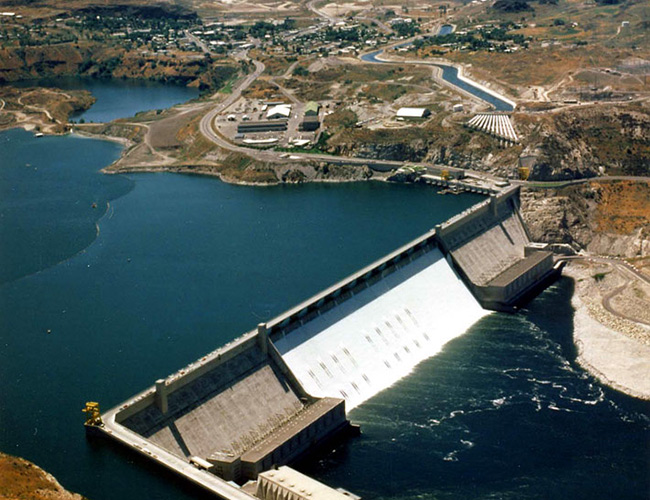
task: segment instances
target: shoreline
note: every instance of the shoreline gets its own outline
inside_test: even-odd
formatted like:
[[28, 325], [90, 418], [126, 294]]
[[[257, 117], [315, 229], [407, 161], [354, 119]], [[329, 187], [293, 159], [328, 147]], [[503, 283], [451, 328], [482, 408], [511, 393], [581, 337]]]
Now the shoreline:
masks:
[[574, 310], [572, 340], [577, 352], [576, 361], [580, 366], [606, 386], [628, 396], [645, 401], [650, 401], [650, 353], [650, 346], [632, 338], [600, 322], [595, 316], [597, 306], [591, 306], [582, 299], [576, 282], [582, 279], [579, 272], [574, 267], [563, 274], [574, 281], [575, 287], [571, 300], [571, 304]]
[[[108, 175], [151, 173], [170, 173], [199, 176], [216, 178], [225, 183], [233, 185], [263, 187], [282, 185], [296, 185], [310, 183], [333, 183], [331, 184], [374, 181], [381, 182], [389, 182], [386, 175], [373, 176], [369, 178], [323, 178], [307, 179], [296, 182], [286, 182], [279, 180], [272, 182], [257, 182], [243, 181], [233, 178], [225, 176], [219, 172], [209, 170], [193, 169], [185, 168], [181, 166], [168, 165], [137, 167], [119, 167], [114, 170], [110, 170], [110, 165], [100, 170], [101, 173]], [[377, 172], [379, 175], [383, 172]]]

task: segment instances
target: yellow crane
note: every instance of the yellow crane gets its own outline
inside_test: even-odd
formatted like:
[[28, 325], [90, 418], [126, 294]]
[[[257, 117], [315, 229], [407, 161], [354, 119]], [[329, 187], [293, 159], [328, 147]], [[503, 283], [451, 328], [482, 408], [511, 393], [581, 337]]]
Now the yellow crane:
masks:
[[520, 167], [519, 170], [519, 178], [522, 180], [527, 180], [530, 174], [530, 169], [527, 167]]
[[85, 426], [102, 426], [103, 423], [98, 402], [86, 402], [86, 405], [82, 412], [86, 413], [86, 419]]

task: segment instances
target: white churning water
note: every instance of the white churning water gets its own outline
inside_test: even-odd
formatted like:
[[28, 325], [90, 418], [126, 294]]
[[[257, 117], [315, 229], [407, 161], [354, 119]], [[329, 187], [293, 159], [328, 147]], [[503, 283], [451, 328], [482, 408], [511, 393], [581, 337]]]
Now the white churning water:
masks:
[[481, 307], [452, 269], [439, 250], [435, 249], [422, 256], [276, 341], [275, 345], [288, 365], [309, 393], [315, 396], [345, 397], [348, 411], [405, 376], [420, 362], [440, 352], [446, 342], [463, 334], [478, 320], [489, 313]]

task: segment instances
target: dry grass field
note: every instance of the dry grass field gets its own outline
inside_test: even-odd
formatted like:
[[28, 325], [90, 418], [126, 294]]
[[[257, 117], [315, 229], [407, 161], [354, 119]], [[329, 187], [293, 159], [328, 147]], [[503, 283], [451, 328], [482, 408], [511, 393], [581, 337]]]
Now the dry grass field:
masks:
[[619, 234], [630, 234], [641, 227], [650, 228], [650, 184], [625, 181], [620, 182], [598, 183], [591, 183], [591, 188], [595, 191], [597, 204], [595, 215], [596, 227], [598, 231]]

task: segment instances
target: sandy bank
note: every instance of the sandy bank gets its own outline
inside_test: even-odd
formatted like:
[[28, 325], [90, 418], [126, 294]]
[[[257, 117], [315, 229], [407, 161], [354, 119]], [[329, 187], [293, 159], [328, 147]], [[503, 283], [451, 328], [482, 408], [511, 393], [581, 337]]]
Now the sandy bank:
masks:
[[578, 363], [603, 383], [621, 392], [640, 399], [650, 400], [650, 347], [639, 334], [639, 330], [650, 335], [650, 329], [638, 323], [622, 318], [612, 318], [612, 314], [604, 309], [597, 301], [598, 295], [592, 283], [591, 269], [578, 266], [570, 266], [565, 274], [573, 278], [576, 283], [576, 290], [572, 298], [572, 305], [575, 309], [573, 338], [578, 351]]

